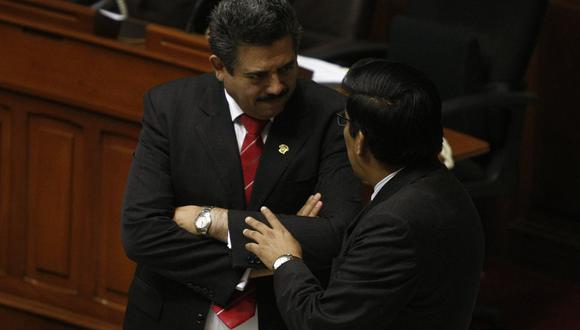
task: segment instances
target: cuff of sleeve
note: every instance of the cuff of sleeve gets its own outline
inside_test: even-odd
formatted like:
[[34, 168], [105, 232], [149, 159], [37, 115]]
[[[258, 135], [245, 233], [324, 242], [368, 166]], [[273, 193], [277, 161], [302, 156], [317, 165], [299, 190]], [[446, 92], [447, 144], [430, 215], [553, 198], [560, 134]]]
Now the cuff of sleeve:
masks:
[[251, 216], [255, 218], [261, 218], [261, 214], [258, 212], [253, 212], [233, 210], [228, 210], [228, 224], [231, 247], [232, 263], [235, 268], [260, 268], [262, 267], [261, 263], [257, 257], [249, 252], [245, 248], [245, 244], [250, 241], [242, 234], [243, 229], [248, 228], [244, 221], [247, 216]]
[[244, 291], [245, 288], [249, 281], [249, 277], [252, 269], [251, 268], [247, 268], [241, 278], [239, 283], [236, 286], [236, 290], [240, 291]]

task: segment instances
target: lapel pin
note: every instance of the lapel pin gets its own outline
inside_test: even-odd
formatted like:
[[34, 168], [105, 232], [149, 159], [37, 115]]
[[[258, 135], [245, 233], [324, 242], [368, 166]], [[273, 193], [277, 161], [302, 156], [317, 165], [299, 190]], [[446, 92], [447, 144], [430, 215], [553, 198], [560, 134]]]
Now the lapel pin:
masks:
[[279, 144], [279, 150], [278, 150], [280, 154], [284, 155], [285, 154], [289, 151], [289, 147], [285, 144], [281, 144], [280, 146]]

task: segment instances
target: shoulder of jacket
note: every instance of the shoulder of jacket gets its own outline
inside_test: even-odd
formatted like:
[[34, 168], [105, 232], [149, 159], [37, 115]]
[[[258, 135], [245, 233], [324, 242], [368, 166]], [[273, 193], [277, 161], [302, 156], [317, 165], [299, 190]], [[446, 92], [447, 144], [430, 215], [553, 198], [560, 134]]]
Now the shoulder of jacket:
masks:
[[209, 88], [214, 88], [220, 86], [219, 82], [211, 72], [193, 77], [184, 77], [162, 83], [150, 89], [147, 93], [153, 96], [158, 95], [168, 96], [171, 95], [180, 95], [184, 93], [190, 94], [195, 93], [202, 92]]

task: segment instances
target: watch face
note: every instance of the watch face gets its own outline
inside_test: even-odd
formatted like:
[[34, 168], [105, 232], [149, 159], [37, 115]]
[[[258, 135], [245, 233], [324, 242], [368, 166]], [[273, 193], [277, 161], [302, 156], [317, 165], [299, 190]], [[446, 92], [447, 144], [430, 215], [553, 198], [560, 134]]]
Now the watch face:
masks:
[[196, 221], [196, 226], [199, 228], [204, 228], [208, 226], [210, 221], [210, 218], [206, 216], [200, 216]]

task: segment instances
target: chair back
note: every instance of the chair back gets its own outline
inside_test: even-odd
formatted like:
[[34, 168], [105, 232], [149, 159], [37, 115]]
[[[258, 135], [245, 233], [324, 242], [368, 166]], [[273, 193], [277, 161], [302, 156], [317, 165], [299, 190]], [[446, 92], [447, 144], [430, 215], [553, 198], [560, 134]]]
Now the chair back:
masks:
[[491, 83], [496, 82], [508, 83], [510, 88], [519, 89], [523, 88], [523, 78], [530, 58], [533, 51], [548, 0], [436, 0], [411, 0], [406, 10], [406, 15], [422, 20], [436, 22], [450, 28], [460, 28], [477, 36], [482, 58], [488, 70], [487, 80]]
[[498, 195], [510, 192], [515, 186], [517, 175], [520, 142], [525, 110], [531, 98], [510, 95], [525, 89], [525, 72], [535, 44], [546, 6], [547, 0], [411, 0], [405, 13], [395, 18], [390, 26], [389, 59], [407, 63], [424, 71], [437, 85], [443, 101], [443, 125], [450, 128], [482, 138], [490, 143], [490, 152], [479, 158], [456, 162], [455, 173], [474, 197]]
[[336, 39], [345, 39], [350, 40], [366, 38], [369, 34], [372, 21], [373, 10], [376, 4], [376, 0], [318, 0], [314, 2], [310, 0], [294, 0], [293, 5], [299, 20], [304, 28], [304, 33], [302, 47], [306, 49], [320, 45]]

